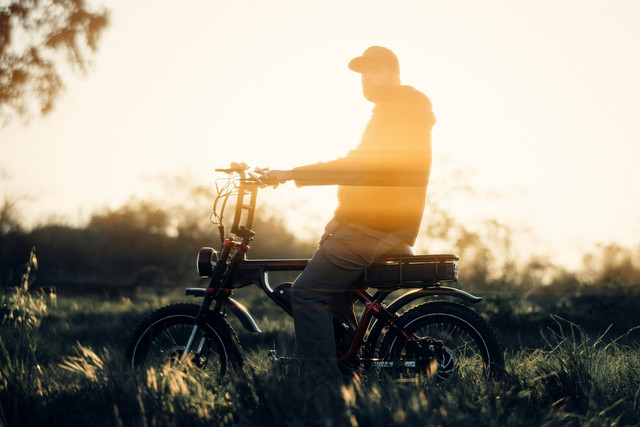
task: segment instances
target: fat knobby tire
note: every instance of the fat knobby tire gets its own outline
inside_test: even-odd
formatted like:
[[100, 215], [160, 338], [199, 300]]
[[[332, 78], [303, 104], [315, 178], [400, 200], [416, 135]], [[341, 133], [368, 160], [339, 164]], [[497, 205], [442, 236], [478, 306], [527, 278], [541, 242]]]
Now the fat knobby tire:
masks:
[[[487, 321], [476, 312], [465, 305], [448, 301], [434, 301], [421, 304], [411, 309], [402, 315], [397, 324], [401, 328], [406, 328], [410, 333], [418, 327], [426, 324], [441, 323], [455, 325], [465, 330], [476, 342], [480, 350], [489, 378], [497, 378], [502, 374], [504, 367], [502, 346], [494, 331]], [[384, 338], [380, 350], [380, 355], [387, 358], [390, 353], [398, 350], [390, 348], [398, 337], [393, 331], [389, 331]]]
[[[201, 305], [186, 303], [177, 303], [165, 306], [152, 312], [139, 323], [132, 334], [129, 343], [127, 353], [127, 364], [135, 369], [145, 365], [144, 357], [150, 345], [150, 337], [159, 335], [160, 332], [169, 327], [177, 325], [192, 325]], [[243, 363], [240, 346], [236, 334], [227, 321], [217, 315], [211, 313], [206, 317], [204, 326], [207, 338], [211, 338], [219, 351], [221, 365], [219, 371], [221, 376], [225, 374], [228, 368], [240, 368]]]

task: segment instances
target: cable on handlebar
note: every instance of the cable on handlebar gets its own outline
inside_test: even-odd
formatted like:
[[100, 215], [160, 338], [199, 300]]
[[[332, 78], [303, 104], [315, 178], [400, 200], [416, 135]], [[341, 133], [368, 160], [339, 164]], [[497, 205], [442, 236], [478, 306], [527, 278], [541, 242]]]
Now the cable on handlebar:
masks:
[[[238, 193], [238, 181], [232, 177], [231, 172], [227, 172], [230, 176], [220, 179], [215, 182], [216, 191], [217, 195], [214, 200], [212, 212], [210, 220], [213, 224], [217, 225], [220, 233], [221, 244], [223, 243], [226, 237], [225, 228], [223, 221], [226, 207], [229, 197]], [[224, 181], [224, 184], [220, 185], [220, 181]], [[220, 202], [222, 206], [218, 206]]]
[[[227, 174], [227, 177], [216, 180], [215, 184], [217, 196], [215, 197], [213, 205], [213, 211], [210, 217], [210, 221], [218, 227], [222, 244], [226, 238], [225, 227], [223, 221], [225, 211], [229, 197], [233, 196], [244, 197], [244, 194], [240, 195], [240, 191], [246, 191], [246, 185], [252, 186], [253, 185], [263, 188], [269, 185], [273, 185], [265, 181], [268, 169], [255, 168], [254, 171], [249, 171], [249, 166], [245, 163], [241, 163], [231, 162], [230, 168], [218, 169], [214, 171]], [[234, 219], [234, 228], [239, 219], [238, 213]], [[255, 205], [255, 193], [252, 197], [251, 204]], [[231, 232], [235, 234], [237, 232], [232, 227]], [[250, 213], [250, 221], [252, 221], [253, 213]]]

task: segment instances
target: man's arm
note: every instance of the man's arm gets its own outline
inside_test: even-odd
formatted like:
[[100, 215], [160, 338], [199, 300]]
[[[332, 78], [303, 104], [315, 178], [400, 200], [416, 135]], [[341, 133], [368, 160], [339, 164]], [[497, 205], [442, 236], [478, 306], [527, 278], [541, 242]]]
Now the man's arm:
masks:
[[374, 151], [354, 150], [346, 157], [327, 162], [322, 162], [295, 168], [280, 176], [295, 180], [296, 186], [319, 185], [378, 186], [423, 186], [429, 173], [430, 165], [430, 154], [426, 151]]
[[293, 172], [292, 170], [270, 170], [265, 177], [266, 181], [275, 184], [279, 184], [294, 179]]

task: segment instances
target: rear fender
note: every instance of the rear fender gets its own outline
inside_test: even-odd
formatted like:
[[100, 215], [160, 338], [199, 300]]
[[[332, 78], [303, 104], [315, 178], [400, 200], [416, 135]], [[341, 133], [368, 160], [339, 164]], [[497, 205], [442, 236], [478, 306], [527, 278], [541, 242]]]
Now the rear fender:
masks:
[[469, 303], [477, 303], [481, 301], [483, 297], [478, 297], [459, 289], [448, 287], [432, 287], [434, 288], [417, 289], [404, 294], [391, 303], [387, 309], [387, 310], [394, 313], [404, 306], [418, 299], [436, 296], [450, 296], [459, 298]]

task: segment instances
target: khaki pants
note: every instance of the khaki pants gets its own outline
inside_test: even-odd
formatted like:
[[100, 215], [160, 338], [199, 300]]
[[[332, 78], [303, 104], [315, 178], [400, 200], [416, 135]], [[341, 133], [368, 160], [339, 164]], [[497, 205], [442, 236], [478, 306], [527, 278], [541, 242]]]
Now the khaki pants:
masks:
[[313, 375], [313, 379], [334, 378], [341, 377], [336, 361], [336, 349], [333, 326], [333, 315], [348, 326], [351, 334], [356, 330], [356, 320], [353, 310], [354, 301], [349, 291], [354, 280], [369, 266], [378, 259], [389, 254], [398, 254], [399, 248], [403, 247], [404, 254], [410, 253], [410, 248], [402, 244], [402, 240], [396, 236], [354, 224], [339, 227], [317, 250], [305, 269], [293, 284], [292, 293], [293, 316], [301, 375]]

